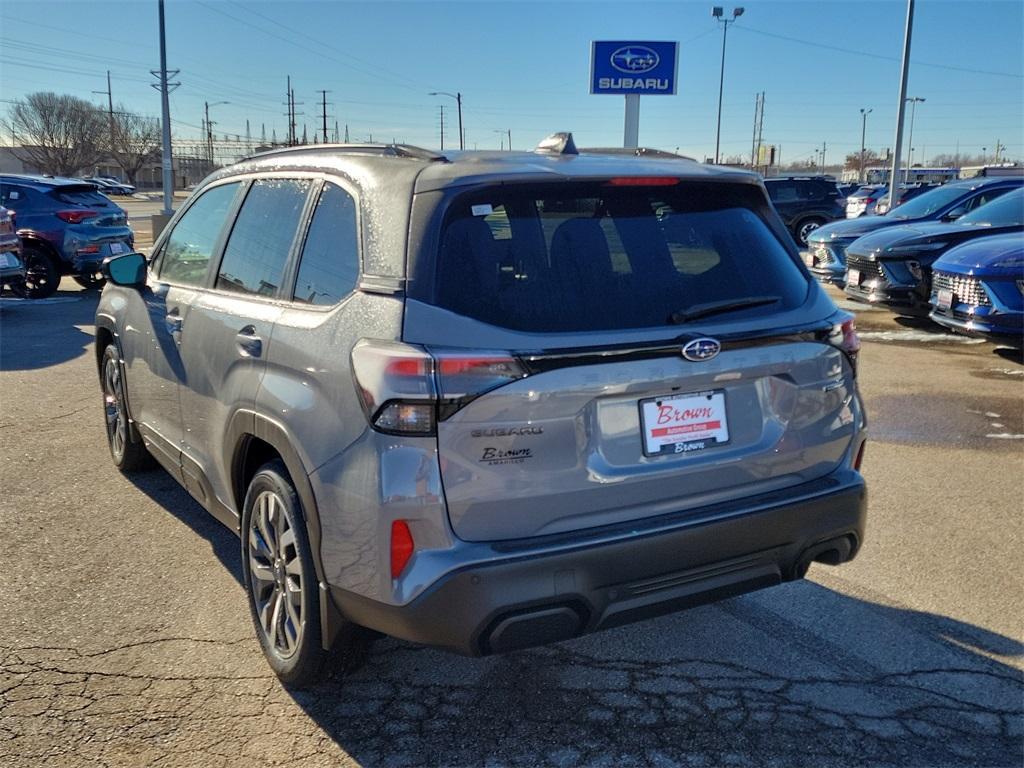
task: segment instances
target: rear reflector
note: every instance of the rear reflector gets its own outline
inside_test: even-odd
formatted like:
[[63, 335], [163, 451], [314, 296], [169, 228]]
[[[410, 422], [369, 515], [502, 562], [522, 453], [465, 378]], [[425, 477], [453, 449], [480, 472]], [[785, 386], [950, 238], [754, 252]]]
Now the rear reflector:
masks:
[[830, 344], [842, 350], [848, 358], [856, 375], [857, 359], [861, 344], [856, 329], [854, 317], [848, 313], [841, 312], [834, 324], [828, 338]]
[[678, 185], [680, 180], [673, 177], [615, 177], [606, 182], [604, 186], [671, 186]]
[[406, 520], [396, 520], [392, 522], [390, 551], [391, 561], [391, 576], [394, 580], [399, 577], [405, 568], [414, 551], [414, 541]]
[[866, 440], [862, 442], [855, 459], [853, 464], [853, 468], [857, 471], [861, 471], [860, 470], [864, 456], [866, 444]]

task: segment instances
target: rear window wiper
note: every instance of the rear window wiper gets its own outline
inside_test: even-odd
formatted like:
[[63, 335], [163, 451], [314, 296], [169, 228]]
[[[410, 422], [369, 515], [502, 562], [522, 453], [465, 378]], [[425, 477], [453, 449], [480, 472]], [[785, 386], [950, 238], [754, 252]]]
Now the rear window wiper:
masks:
[[680, 324], [700, 318], [747, 308], [772, 304], [780, 301], [782, 297], [765, 295], [749, 297], [742, 299], [694, 305], [688, 309], [672, 312], [668, 319], [669, 324]]

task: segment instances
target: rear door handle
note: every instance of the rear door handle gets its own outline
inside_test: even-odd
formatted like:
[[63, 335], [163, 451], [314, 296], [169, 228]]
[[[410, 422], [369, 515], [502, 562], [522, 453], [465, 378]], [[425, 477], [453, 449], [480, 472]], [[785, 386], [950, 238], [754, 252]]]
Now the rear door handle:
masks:
[[236, 334], [236, 340], [240, 354], [244, 357], [260, 357], [262, 353], [262, 339], [256, 333], [256, 328], [252, 325], [247, 325]]

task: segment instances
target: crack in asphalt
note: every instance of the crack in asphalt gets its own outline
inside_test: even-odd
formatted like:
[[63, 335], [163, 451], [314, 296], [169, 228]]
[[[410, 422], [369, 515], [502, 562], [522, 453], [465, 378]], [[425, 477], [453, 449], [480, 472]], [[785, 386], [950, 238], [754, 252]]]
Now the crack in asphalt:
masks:
[[[1024, 686], [1017, 672], [945, 667], [882, 674], [788, 675], [782, 670], [768, 672], [734, 662], [683, 656], [652, 661], [601, 658], [568, 643], [475, 661], [388, 639], [375, 644], [356, 671], [339, 671], [312, 690], [288, 693], [263, 664], [250, 637], [226, 641], [168, 636], [89, 652], [61, 646], [0, 646], [0, 764], [13, 766], [142, 765], [344, 765], [750, 765], [807, 766], [860, 764], [878, 766], [1020, 765], [1024, 745], [1021, 723]], [[957, 693], [978, 689], [988, 692], [983, 702]]]

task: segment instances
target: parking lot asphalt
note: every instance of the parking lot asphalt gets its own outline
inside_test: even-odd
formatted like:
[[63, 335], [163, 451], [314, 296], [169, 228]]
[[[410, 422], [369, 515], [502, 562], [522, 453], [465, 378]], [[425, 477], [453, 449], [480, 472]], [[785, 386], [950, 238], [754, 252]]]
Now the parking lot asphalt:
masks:
[[865, 333], [860, 379], [868, 410], [870, 436], [864, 470], [870, 489], [868, 539], [855, 562], [838, 568], [814, 565], [807, 580], [554, 646], [483, 659], [468, 659], [384, 638], [363, 657], [337, 660], [330, 678], [311, 691], [291, 694], [276, 681], [261, 657], [241, 589], [239, 544], [160, 469], [127, 479], [113, 468], [106, 449], [92, 344], [95, 295], [72, 289], [66, 279], [56, 297], [40, 302], [0, 300], [0, 766], [523, 765], [1020, 766], [1024, 757], [1024, 583], [1020, 554], [1024, 546], [1024, 366], [1013, 352], [935, 334], [924, 324], [857, 306]]

